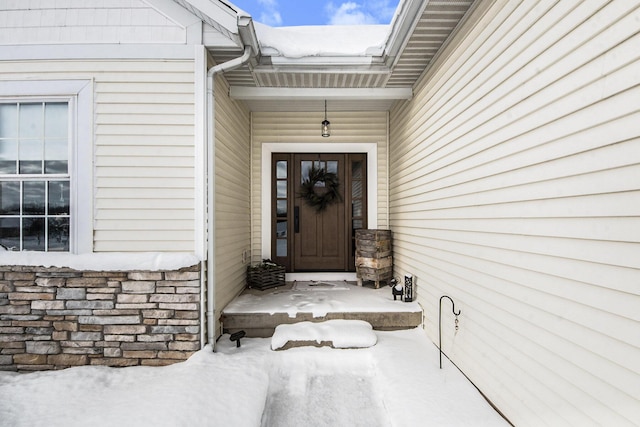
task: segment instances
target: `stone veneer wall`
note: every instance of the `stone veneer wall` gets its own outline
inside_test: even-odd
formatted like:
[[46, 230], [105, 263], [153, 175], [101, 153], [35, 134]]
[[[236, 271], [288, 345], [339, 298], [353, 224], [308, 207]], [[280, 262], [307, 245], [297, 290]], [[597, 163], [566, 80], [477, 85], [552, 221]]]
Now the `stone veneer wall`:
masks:
[[140, 365], [157, 366], [183, 361], [200, 348], [200, 266], [196, 265], [176, 271], [93, 272], [69, 269], [22, 266], [0, 266], [0, 370], [28, 371], [58, 369], [82, 365], [128, 366]]

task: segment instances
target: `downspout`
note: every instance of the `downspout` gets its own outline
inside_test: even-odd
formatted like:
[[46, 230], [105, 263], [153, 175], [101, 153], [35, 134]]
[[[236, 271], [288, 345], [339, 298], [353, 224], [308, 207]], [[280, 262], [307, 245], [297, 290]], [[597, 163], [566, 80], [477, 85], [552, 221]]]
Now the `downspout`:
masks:
[[215, 352], [216, 339], [214, 330], [215, 326], [215, 107], [214, 83], [216, 74], [238, 68], [246, 64], [252, 56], [252, 47], [245, 44], [243, 55], [239, 57], [213, 67], [207, 72], [207, 106], [206, 110], [207, 136], [207, 257], [207, 341]]

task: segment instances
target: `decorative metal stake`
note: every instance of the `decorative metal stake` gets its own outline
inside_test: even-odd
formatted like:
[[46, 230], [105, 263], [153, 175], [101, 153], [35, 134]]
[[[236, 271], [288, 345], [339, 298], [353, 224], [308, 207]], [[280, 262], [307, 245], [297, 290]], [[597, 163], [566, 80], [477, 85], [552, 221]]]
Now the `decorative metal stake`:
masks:
[[442, 359], [441, 336], [441, 322], [442, 300], [444, 297], [450, 300], [452, 304], [452, 310], [455, 317], [455, 326], [456, 334], [459, 328], [458, 323], [458, 317], [461, 313], [460, 309], [456, 314], [455, 307], [455, 303], [449, 296], [445, 295], [440, 297], [439, 304], [439, 345], [438, 347], [440, 352], [439, 357], [440, 365], [440, 369], [442, 369]]

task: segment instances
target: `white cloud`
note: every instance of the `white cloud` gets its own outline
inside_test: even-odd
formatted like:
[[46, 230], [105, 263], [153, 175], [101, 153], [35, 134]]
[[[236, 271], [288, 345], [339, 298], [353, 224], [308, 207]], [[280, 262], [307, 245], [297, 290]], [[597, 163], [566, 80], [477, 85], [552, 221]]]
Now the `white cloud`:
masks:
[[376, 24], [388, 24], [391, 20], [397, 8], [397, 1], [391, 0], [363, 0], [360, 2], [350, 1], [344, 2], [336, 6], [333, 2], [329, 2], [325, 8], [329, 16], [328, 24], [332, 25], [353, 25]]
[[282, 18], [280, 13], [278, 9], [278, 4], [276, 0], [258, 0], [258, 3], [265, 9], [261, 12], [259, 22], [272, 26], [277, 26], [282, 25]]
[[267, 11], [261, 13], [259, 21], [260, 22], [267, 25], [272, 26], [278, 26], [282, 24], [282, 19], [280, 13], [277, 11]]

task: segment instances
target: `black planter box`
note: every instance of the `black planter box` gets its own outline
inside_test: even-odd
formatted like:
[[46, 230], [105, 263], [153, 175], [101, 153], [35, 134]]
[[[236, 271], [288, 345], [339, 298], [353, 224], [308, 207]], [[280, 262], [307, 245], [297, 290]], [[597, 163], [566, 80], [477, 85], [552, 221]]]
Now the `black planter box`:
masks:
[[274, 264], [269, 264], [265, 265], [264, 264], [257, 266], [251, 266], [247, 267], [247, 286], [250, 288], [258, 289], [262, 290], [274, 287], [284, 286], [285, 282], [285, 267]]

